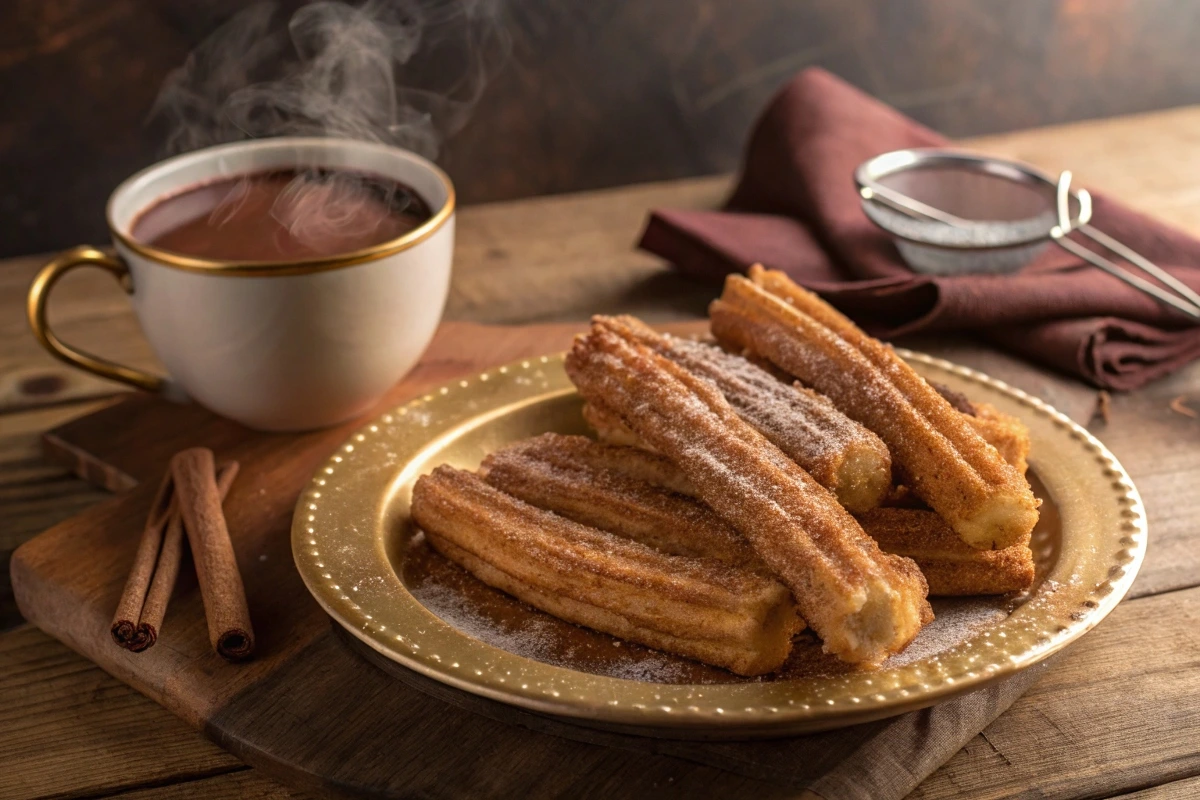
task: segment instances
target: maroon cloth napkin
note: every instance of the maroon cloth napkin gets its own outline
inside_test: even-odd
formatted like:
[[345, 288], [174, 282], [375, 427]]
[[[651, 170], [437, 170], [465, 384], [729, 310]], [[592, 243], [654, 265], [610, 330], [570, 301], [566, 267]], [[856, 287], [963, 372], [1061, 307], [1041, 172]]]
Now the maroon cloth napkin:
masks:
[[[658, 210], [652, 214], [639, 246], [668, 260], [686, 273], [715, 280], [757, 262], [786, 272], [799, 283], [821, 294], [877, 335], [890, 337], [922, 331], [972, 331], [1022, 356], [1111, 389], [1132, 390], [1200, 356], [1200, 329], [1145, 295], [1054, 246], [1016, 275], [928, 276], [913, 272], [901, 259], [890, 238], [865, 217], [852, 176], [858, 164], [878, 154], [896, 149], [947, 145], [946, 139], [822, 70], [814, 68], [802, 72], [775, 97], [757, 123], [748, 146], [741, 180], [723, 211]], [[1137, 250], [1194, 289], [1200, 290], [1200, 242], [1095, 193], [1093, 225]]]

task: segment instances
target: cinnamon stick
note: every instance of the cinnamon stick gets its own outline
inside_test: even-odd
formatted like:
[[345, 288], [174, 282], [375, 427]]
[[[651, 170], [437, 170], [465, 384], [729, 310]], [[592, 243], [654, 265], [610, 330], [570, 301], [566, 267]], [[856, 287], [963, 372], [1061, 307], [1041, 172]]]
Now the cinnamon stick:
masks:
[[[145, 645], [132, 649], [135, 653], [154, 645], [164, 619], [168, 603], [173, 592], [181, 564], [184, 550], [184, 523], [176, 500], [172, 504], [156, 568], [141, 611], [136, 638]], [[227, 462], [218, 467], [216, 480], [221, 501], [225, 499], [238, 472], [239, 466], [237, 462]]]
[[172, 457], [171, 468], [178, 505], [195, 564], [209, 628], [210, 641], [219, 654], [229, 660], [243, 660], [253, 653], [254, 640], [245, 593], [223, 512], [220, 494], [214, 474], [213, 454], [208, 448], [192, 448], [181, 452]]
[[138, 627], [147, 592], [156, 569], [172, 504], [173, 484], [169, 469], [156, 491], [131, 570], [113, 618], [110, 634], [118, 645], [136, 651], [143, 649], [149, 645], [139, 637]]

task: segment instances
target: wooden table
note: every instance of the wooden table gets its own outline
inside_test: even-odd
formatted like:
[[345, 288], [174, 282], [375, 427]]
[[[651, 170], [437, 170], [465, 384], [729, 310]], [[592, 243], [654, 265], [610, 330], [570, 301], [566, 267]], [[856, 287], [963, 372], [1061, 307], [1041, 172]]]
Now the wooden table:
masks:
[[[1113, 398], [1109, 421], [1091, 419], [1091, 428], [1126, 465], [1144, 496], [1150, 517], [1151, 551], [1131, 595], [1098, 630], [1081, 641], [1037, 686], [917, 789], [913, 797], [1179, 798], [1200, 796], [1200, 539], [1195, 520], [1200, 507], [1200, 421], [1186, 403], [1200, 411], [1200, 364], [1138, 392]], [[0, 589], [0, 797], [292, 797], [295, 793], [260, 776], [157, 706], [34, 628], [19, 623], [7, 577], [8, 556], [20, 542], [105, 496], [40, 457], [39, 432], [107, 402], [115, 388], [62, 367], [40, 351], [25, 327], [22, 298], [41, 257], [0, 261]], [[730, 187], [728, 178], [706, 178], [468, 208], [461, 212], [455, 277], [446, 317], [488, 322], [581, 321], [594, 312], [629, 311], [657, 321], [700, 316], [715, 289], [687, 282], [632, 247], [648, 207], [713, 207]], [[975, 139], [969, 145], [1057, 169], [1070, 166], [1088, 184], [1102, 188], [1140, 209], [1200, 234], [1200, 107]], [[141, 367], [156, 367], [123, 296], [103, 275], [75, 274], [60, 287], [51, 317], [64, 338]], [[1043, 397], [1080, 421], [1091, 418], [1097, 393], [1081, 384], [1034, 369], [965, 340], [926, 340], [905, 343], [981, 367]]]

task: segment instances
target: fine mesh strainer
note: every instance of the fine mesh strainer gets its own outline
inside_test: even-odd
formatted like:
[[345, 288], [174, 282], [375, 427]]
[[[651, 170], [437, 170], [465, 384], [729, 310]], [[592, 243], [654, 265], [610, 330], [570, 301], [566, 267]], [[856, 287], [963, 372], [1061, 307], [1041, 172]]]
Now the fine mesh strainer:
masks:
[[[1200, 321], [1200, 295], [1133, 250], [1091, 226], [1091, 197], [1085, 189], [1071, 190], [1071, 172], [1063, 172], [1057, 180], [1031, 165], [947, 149], [911, 149], [889, 152], [866, 161], [854, 171], [866, 216], [893, 236], [902, 257], [916, 271], [933, 274], [1008, 273], [1020, 269], [1052, 243], [1186, 315]], [[1074, 232], [1157, 280], [1156, 284], [1069, 237]]]

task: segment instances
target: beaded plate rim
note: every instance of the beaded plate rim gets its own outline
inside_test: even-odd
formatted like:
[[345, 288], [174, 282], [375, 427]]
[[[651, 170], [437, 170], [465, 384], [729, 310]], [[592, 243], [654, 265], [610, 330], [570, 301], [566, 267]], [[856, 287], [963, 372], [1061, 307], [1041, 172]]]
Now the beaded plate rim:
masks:
[[[393, 568], [388, 551], [389, 532], [398, 523], [393, 501], [422, 471], [429, 453], [466, 430], [524, 406], [575, 393], [562, 368], [563, 353], [524, 359], [437, 387], [360, 427], [319, 467], [299, 499], [293, 516], [292, 543], [296, 566], [309, 591], [328, 614], [354, 636], [389, 659], [449, 686], [527, 709], [595, 725], [663, 735], [739, 737], [822, 730], [912, 711], [982, 687], [1039, 663], [1094, 628], [1127, 593], [1145, 557], [1148, 533], [1144, 505], [1128, 473], [1098, 439], [1042, 400], [980, 372], [940, 358], [897, 348], [897, 352], [921, 373], [1008, 410], [1020, 410], [1034, 437], [1030, 463], [1053, 496], [1062, 516], [1062, 551], [1051, 573], [1025, 605], [950, 650], [892, 669], [789, 681], [707, 685], [650, 683], [585, 673], [540, 662], [485, 644], [437, 617], [409, 593]], [[1054, 478], [1062, 473], [1074, 476], [1070, 485]], [[1073, 563], [1075, 572], [1059, 575]]]

